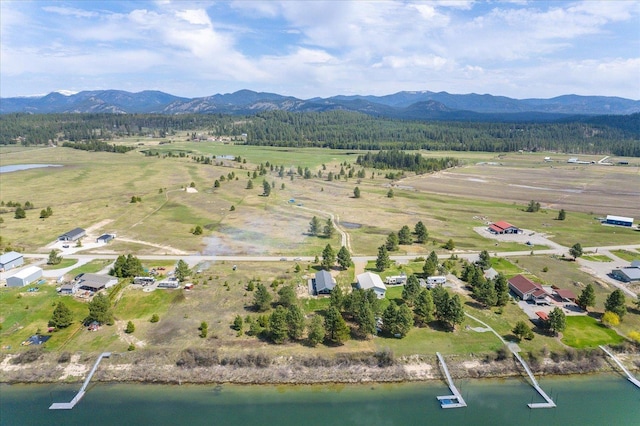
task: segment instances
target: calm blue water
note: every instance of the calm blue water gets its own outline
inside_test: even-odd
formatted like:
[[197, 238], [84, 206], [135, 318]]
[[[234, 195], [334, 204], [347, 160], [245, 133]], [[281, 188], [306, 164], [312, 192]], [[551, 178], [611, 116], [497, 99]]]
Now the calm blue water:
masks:
[[15, 164], [17, 165], [12, 165], [0, 166], [0, 173], [7, 173], [17, 171], [32, 169], [36, 168], [53, 167], [62, 167], [61, 165], [45, 164]]
[[0, 385], [0, 425], [223, 425], [302, 425], [306, 426], [349, 425], [375, 426], [380, 425], [519, 425], [640, 425], [640, 391], [620, 375], [544, 378], [540, 384], [557, 402], [558, 408], [530, 410], [527, 403], [542, 401], [530, 385], [520, 379], [496, 380], [464, 380], [457, 382], [469, 407], [445, 410], [440, 408], [436, 396], [450, 393], [444, 383], [431, 383], [383, 385], [245, 386], [230, 385], [184, 386], [109, 384], [92, 385], [83, 400], [72, 411], [49, 411], [48, 406], [53, 402], [69, 401], [80, 385]]

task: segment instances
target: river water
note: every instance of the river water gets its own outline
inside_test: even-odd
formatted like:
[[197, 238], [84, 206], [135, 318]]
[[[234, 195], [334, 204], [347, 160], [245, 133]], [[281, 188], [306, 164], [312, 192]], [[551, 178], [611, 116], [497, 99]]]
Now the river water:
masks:
[[49, 411], [50, 403], [69, 401], [81, 385], [0, 385], [0, 425], [212, 425], [300, 425], [304, 426], [351, 425], [375, 426], [380, 425], [519, 425], [640, 425], [640, 390], [620, 375], [599, 375], [570, 377], [542, 378], [541, 385], [559, 405], [554, 409], [528, 409], [527, 403], [543, 401], [524, 379], [486, 380], [461, 380], [456, 382], [469, 407], [456, 409], [441, 409], [436, 395], [449, 395], [445, 382], [397, 384], [288, 386], [188, 385], [179, 386], [128, 384], [94, 384], [79, 404], [71, 411]]

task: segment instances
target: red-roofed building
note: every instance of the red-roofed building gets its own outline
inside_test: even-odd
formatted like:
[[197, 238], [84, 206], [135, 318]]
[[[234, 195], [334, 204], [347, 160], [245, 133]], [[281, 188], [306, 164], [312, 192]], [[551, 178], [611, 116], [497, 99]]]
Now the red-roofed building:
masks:
[[538, 311], [534, 313], [538, 316], [538, 318], [543, 321], [548, 321], [549, 318], [547, 313], [543, 311]]
[[499, 221], [494, 223], [490, 225], [488, 229], [491, 233], [498, 234], [519, 234], [523, 232], [523, 231], [511, 224], [507, 222], [503, 221]]
[[522, 275], [518, 275], [508, 280], [509, 288], [519, 297], [523, 300], [532, 300], [537, 303], [544, 302], [548, 295], [541, 285], [535, 283]]
[[570, 301], [573, 302], [576, 300], [576, 296], [571, 290], [563, 289], [554, 289], [554, 293], [562, 300]]

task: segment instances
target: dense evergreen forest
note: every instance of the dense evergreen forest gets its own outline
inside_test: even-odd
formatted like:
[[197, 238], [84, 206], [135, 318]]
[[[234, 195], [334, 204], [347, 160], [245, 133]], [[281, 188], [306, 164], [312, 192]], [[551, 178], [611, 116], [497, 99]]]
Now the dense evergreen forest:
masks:
[[334, 111], [319, 113], [294, 113], [283, 111], [269, 111], [250, 116], [186, 114], [182, 115], [120, 114], [8, 114], [0, 116], [0, 144], [17, 144], [30, 145], [69, 142], [85, 142], [77, 147], [84, 149], [101, 149], [102, 145], [86, 144], [94, 141], [109, 142], [125, 136], [178, 137], [179, 132], [203, 131], [206, 135], [239, 137], [246, 133], [246, 144], [259, 145], [338, 148], [343, 149], [391, 149], [410, 150], [415, 149], [469, 151], [510, 152], [519, 150], [536, 151], [553, 151], [590, 154], [606, 154], [640, 157], [640, 113], [624, 116], [578, 117], [551, 123], [497, 123], [413, 121], [375, 117], [354, 112]]
[[436, 158], [426, 158], [418, 153], [410, 154], [401, 151], [393, 150], [383, 150], [375, 153], [369, 152], [364, 155], [358, 155], [356, 162], [360, 166], [381, 169], [394, 169], [410, 171], [419, 173], [433, 172], [460, 165], [458, 159], [452, 157]]

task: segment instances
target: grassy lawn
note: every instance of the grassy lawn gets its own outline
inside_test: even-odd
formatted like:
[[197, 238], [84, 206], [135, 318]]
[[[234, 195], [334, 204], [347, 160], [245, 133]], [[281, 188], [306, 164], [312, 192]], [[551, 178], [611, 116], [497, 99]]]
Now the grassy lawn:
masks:
[[74, 322], [70, 327], [52, 333], [52, 337], [46, 344], [46, 348], [57, 349], [73, 335], [77, 329], [81, 327], [81, 322], [88, 313], [86, 304], [68, 296], [58, 296], [54, 286], [43, 285], [38, 292], [27, 292], [26, 288], [5, 288], [0, 291], [0, 316], [2, 323], [2, 329], [0, 333], [0, 339], [2, 347], [11, 346], [12, 350], [20, 348], [20, 343], [40, 330], [42, 334], [46, 334], [49, 320], [57, 303], [62, 300], [73, 313]]
[[613, 260], [612, 259], [605, 255], [587, 254], [589, 255], [583, 255], [582, 258], [583, 259], [590, 261], [597, 262], [610, 262]]
[[576, 348], [598, 347], [598, 345], [618, 344], [625, 340], [613, 330], [606, 327], [593, 318], [588, 316], [571, 316], [566, 318], [566, 328], [563, 333], [562, 342], [567, 345]]
[[91, 261], [72, 270], [67, 274], [72, 277], [73, 277], [79, 274], [84, 273], [96, 273], [104, 268], [112, 262], [111, 260], [101, 259], [99, 260], [95, 260]]
[[69, 267], [77, 263], [79, 261], [76, 259], [63, 259], [59, 264], [53, 265], [46, 264], [42, 266], [42, 269], [48, 270], [61, 269]]
[[635, 251], [625, 250], [612, 250], [611, 253], [620, 258], [627, 261], [631, 262], [635, 260], [640, 260], [640, 253]]
[[506, 258], [492, 257], [491, 260], [491, 266], [498, 272], [504, 274], [508, 278], [510, 278], [521, 273], [522, 269], [516, 265]]

